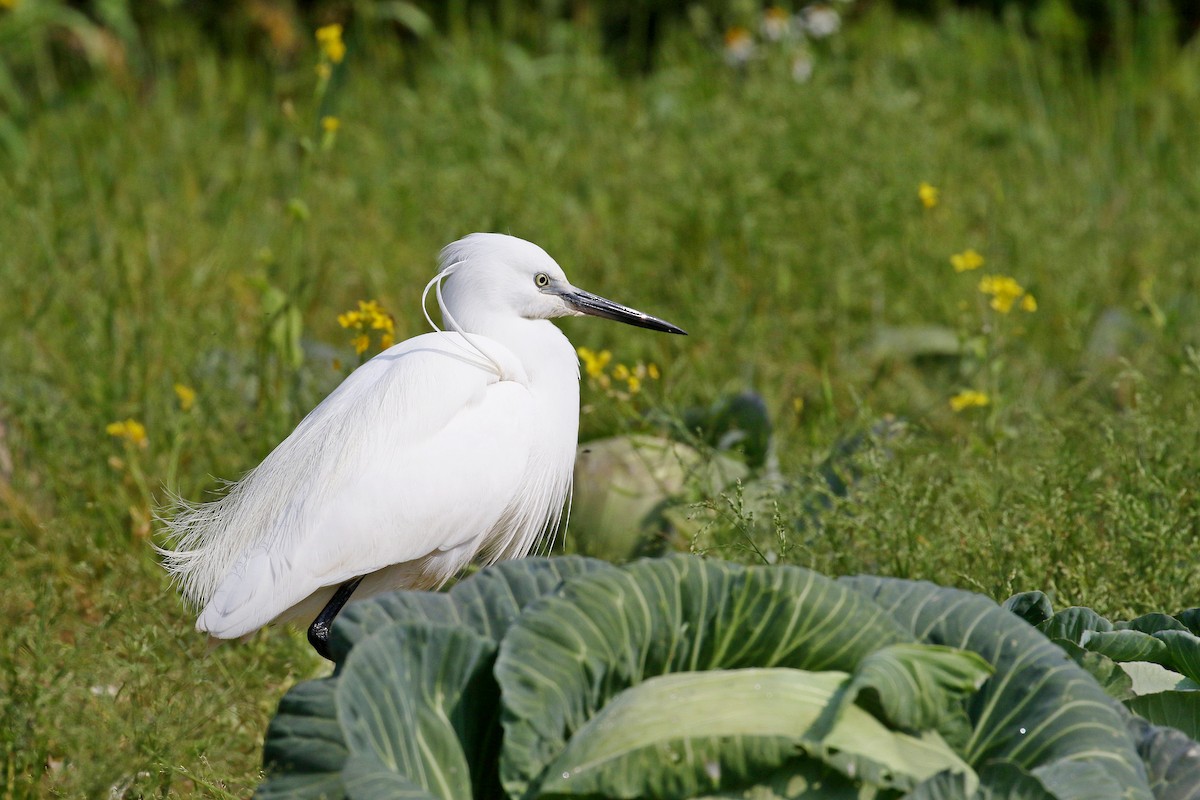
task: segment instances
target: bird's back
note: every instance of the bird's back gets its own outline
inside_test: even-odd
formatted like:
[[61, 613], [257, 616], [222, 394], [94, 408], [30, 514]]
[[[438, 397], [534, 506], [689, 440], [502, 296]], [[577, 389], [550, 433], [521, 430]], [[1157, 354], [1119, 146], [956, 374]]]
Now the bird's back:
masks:
[[[563, 473], [564, 441], [550, 445], [539, 438], [539, 416], [545, 416], [521, 363], [507, 348], [483, 337], [472, 337], [473, 348], [457, 333], [422, 335], [396, 346], [363, 365], [303, 420], [293, 433], [219, 501], [185, 508], [170, 524], [178, 545], [164, 557], [190, 601], [203, 608], [197, 627], [221, 638], [235, 638], [279, 618], [315, 593], [349, 579], [407, 563], [411, 568], [391, 570], [396, 580], [436, 584], [446, 579], [484, 547], [492, 557], [520, 555], [558, 513], [569, 490], [570, 464]], [[548, 445], [559, 453], [550, 464], [543, 452]]]

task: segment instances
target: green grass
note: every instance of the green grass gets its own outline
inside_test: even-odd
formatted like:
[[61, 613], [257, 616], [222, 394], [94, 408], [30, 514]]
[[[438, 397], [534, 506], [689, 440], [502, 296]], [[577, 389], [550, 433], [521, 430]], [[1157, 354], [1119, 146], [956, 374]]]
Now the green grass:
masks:
[[[103, 79], [79, 86], [20, 119], [20, 147], [9, 148], [0, 173], [0, 611], [0, 744], [7, 796], [131, 796], [246, 796], [257, 782], [262, 733], [279, 697], [291, 683], [323, 671], [299, 634], [275, 629], [208, 654], [150, 550], [148, 511], [170, 490], [195, 498], [253, 466], [339, 378], [331, 357], [353, 360], [335, 314], [370, 296], [396, 311], [398, 339], [424, 329], [418, 301], [439, 246], [472, 230], [506, 231], [541, 243], [579, 284], [677, 322], [693, 334], [682, 340], [587, 320], [564, 323], [574, 343], [663, 365], [653, 404], [674, 410], [749, 386], [765, 395], [776, 423], [775, 447], [785, 475], [805, 487], [837, 444], [890, 413], [908, 433], [857, 457], [862, 477], [813, 524], [774, 543], [781, 558], [836, 574], [864, 571], [938, 580], [999, 596], [1031, 588], [1114, 615], [1197, 605], [1200, 357], [1200, 49], [1178, 52], [1148, 31], [1130, 32], [1112, 64], [1089, 76], [1076, 59], [984, 19], [955, 14], [928, 28], [876, 13], [856, 21], [820, 55], [812, 83], [795, 85], [783, 59], [766, 59], [737, 74], [705, 43], [682, 33], [667, 42], [659, 71], [638, 81], [618, 78], [585, 34], [554, 28], [537, 56], [490, 37], [428, 44], [418, 59], [381, 40], [352, 49], [329, 102], [343, 123], [335, 148], [304, 159], [296, 140], [312, 126], [311, 63], [284, 69], [218, 53], [185, 37], [151, 44], [158, 73], [136, 88]], [[979, 302], [978, 273], [954, 274], [947, 257], [971, 246], [1037, 295], [1039, 311], [1000, 318]], [[869, 345], [882, 328], [930, 324], [960, 332], [973, 354], [957, 359], [878, 358]], [[292, 370], [278, 324], [264, 315], [267, 286], [281, 290], [297, 310], [312, 357]], [[750, 559], [751, 527], [731, 513], [699, 543], [719, 554]], [[146, 423], [149, 447], [129, 449], [105, 433], [107, 423], [131, 417]], [[990, 407], [953, 414], [946, 399], [967, 386], [990, 392]], [[585, 436], [611, 431], [615, 415], [598, 411], [583, 418]], [[916, 200], [921, 180], [941, 188], [941, 204], [927, 212]], [[172, 387], [178, 381], [198, 390], [195, 408], [183, 414]], [[307, 205], [306, 221], [288, 211], [293, 197]]]

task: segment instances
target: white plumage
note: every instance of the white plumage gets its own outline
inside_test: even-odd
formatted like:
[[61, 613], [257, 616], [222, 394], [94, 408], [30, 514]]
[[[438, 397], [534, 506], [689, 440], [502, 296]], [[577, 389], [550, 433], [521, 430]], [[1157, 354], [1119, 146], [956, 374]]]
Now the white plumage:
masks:
[[423, 334], [396, 345], [359, 367], [305, 419], [265, 460], [214, 502], [184, 506], [168, 525], [175, 549], [162, 551], [165, 564], [188, 601], [201, 609], [196, 628], [220, 639], [239, 638], [271, 622], [312, 619], [346, 581], [365, 576], [353, 595], [356, 600], [394, 588], [436, 588], [476, 557], [487, 563], [524, 556], [543, 537], [556, 531], [569, 493], [578, 430], [579, 372], [574, 348], [548, 318], [588, 313], [658, 330], [683, 333], [675, 326], [574, 288], [554, 261], [537, 245], [501, 234], [473, 234], [443, 249], [439, 274], [432, 280], [448, 331]]

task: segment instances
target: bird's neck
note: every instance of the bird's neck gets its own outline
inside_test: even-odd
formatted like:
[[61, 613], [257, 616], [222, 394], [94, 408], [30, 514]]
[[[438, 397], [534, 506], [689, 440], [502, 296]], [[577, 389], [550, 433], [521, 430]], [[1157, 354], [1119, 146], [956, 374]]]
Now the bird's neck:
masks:
[[573, 347], [562, 332], [548, 320], [527, 319], [518, 317], [496, 315], [480, 317], [461, 324], [465, 332], [487, 337], [499, 343], [512, 352], [521, 362], [531, 384], [563, 383], [568, 381], [577, 385], [579, 379], [578, 360]]
[[503, 346], [518, 360], [524, 369], [524, 375], [520, 382], [527, 386], [537, 406], [538, 418], [546, 433], [537, 449], [537, 458], [548, 463], [572, 462], [576, 448], [579, 418], [579, 362], [574, 348], [564, 334], [549, 321], [508, 317], [471, 332], [485, 336]]

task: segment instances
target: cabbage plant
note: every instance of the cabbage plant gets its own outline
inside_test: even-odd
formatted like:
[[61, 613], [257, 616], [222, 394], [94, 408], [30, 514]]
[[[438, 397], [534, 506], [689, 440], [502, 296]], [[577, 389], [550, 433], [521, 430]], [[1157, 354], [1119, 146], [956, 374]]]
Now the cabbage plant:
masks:
[[332, 677], [298, 684], [284, 697], [267, 733], [261, 798], [680, 798], [1183, 798], [1200, 786], [1200, 746], [1181, 733], [1137, 719], [1085, 669], [1021, 617], [978, 595], [925, 583], [863, 576], [835, 581], [799, 567], [749, 567], [689, 556], [672, 556], [619, 567], [580, 557], [510, 561], [483, 571], [443, 593], [395, 593], [352, 605], [341, 615], [331, 642], [337, 666]]
[[[1200, 737], [1200, 624], [1200, 609], [1192, 609], [1173, 615], [1152, 612], [1128, 621], [1111, 621], [1087, 607], [1071, 607], [1055, 612], [1048, 598], [1041, 592], [1026, 592], [1010, 598], [1003, 605], [1036, 627], [1095, 677], [1111, 696], [1123, 702], [1127, 708], [1150, 721], [1175, 728], [1194, 738]], [[1200, 798], [1200, 785], [1193, 796]]]

